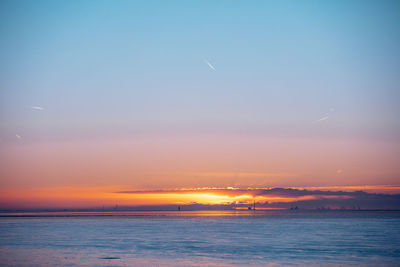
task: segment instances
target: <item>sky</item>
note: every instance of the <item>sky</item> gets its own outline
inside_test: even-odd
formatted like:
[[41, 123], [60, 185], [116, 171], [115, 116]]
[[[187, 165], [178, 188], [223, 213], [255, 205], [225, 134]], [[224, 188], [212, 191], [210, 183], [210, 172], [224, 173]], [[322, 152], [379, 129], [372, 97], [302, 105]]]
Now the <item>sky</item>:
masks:
[[[129, 204], [164, 204], [167, 199], [159, 195], [150, 201], [144, 200], [121, 199], [120, 191], [208, 188], [267, 188], [274, 187], [337, 190], [367, 189], [373, 193], [400, 193], [400, 119], [400, 89], [400, 3], [396, 1], [103, 1], [10, 1], [0, 1], [0, 207], [25, 207], [28, 202], [43, 207], [59, 199], [62, 206], [102, 205], [123, 202]], [[200, 199], [194, 198], [184, 203], [197, 203]]]

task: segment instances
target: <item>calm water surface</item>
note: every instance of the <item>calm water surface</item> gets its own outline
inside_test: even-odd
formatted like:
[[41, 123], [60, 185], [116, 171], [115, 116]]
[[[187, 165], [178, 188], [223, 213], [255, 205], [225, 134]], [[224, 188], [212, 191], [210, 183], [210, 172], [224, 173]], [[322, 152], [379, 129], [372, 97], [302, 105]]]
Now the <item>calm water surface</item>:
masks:
[[254, 212], [240, 211], [242, 212], [141, 212], [97, 213], [46, 213], [0, 214], [0, 266], [245, 266], [315, 265], [350, 266], [358, 265], [373, 266], [400, 266], [400, 212], [269, 212], [258, 211]]

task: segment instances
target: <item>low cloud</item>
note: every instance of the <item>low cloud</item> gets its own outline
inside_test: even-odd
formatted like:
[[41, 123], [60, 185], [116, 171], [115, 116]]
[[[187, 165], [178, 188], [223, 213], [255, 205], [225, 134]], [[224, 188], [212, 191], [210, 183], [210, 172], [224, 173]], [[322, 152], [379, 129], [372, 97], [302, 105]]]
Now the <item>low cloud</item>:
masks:
[[[344, 191], [330, 191], [283, 188], [251, 189], [225, 188], [199, 188], [195, 189], [180, 189], [164, 190], [132, 191], [120, 191], [115, 193], [124, 194], [144, 195], [151, 194], [161, 198], [169, 194], [177, 195], [182, 194], [182, 196], [192, 195], [195, 200], [197, 196], [210, 196], [210, 200], [213, 196], [220, 198], [222, 202], [214, 203], [219, 205], [223, 204], [237, 208], [244, 208], [254, 203], [258, 208], [285, 209], [296, 207], [303, 209], [378, 209], [382, 210], [387, 209], [400, 209], [400, 194], [381, 194], [369, 193], [361, 191], [348, 192]], [[193, 202], [199, 204], [205, 204], [206, 198], [202, 199], [203, 202]]]

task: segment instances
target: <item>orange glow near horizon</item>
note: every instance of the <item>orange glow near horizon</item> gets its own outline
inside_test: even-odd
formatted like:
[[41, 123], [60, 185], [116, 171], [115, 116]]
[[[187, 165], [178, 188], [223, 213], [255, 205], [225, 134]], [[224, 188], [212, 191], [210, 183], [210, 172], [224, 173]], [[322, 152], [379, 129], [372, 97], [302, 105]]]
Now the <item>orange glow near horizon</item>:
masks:
[[[0, 205], [1, 208], [62, 208], [86, 208], [108, 206], [137, 206], [160, 205], [185, 205], [192, 204], [215, 205], [227, 205], [231, 204], [248, 205], [254, 202], [259, 203], [287, 203], [301, 201], [324, 199], [344, 199], [352, 197], [344, 195], [314, 195], [310, 194], [292, 196], [279, 194], [261, 195], [255, 195], [254, 191], [263, 189], [237, 189], [233, 188], [211, 189], [180, 189], [152, 191], [121, 191], [121, 188], [115, 187], [59, 187], [57, 188], [47, 188], [24, 190], [0, 190]], [[382, 189], [389, 189], [398, 190], [400, 186], [370, 186], [367, 188]], [[342, 190], [343, 187], [326, 187], [323, 189], [331, 189]], [[322, 188], [313, 188], [319, 190]], [[355, 185], [354, 188], [359, 189]]]
[[[299, 201], [319, 200], [325, 194], [313, 195], [283, 195], [275, 194], [259, 195], [254, 191], [276, 187], [325, 191], [354, 191], [361, 190], [371, 193], [399, 193], [397, 161], [393, 160], [398, 148], [396, 144], [375, 142], [367, 143], [363, 140], [326, 140], [319, 138], [280, 138], [256, 136], [248, 137], [241, 136], [177, 135], [144, 135], [131, 138], [81, 140], [30, 142], [21, 140], [17, 143], [0, 143], [0, 209], [81, 208], [124, 206], [147, 206], [200, 204], [211, 205], [223, 205], [235, 203], [239, 205], [248, 205], [254, 201], [267, 206], [271, 203], [287, 203]], [[326, 151], [331, 151], [324, 157], [315, 157]], [[331, 193], [326, 193], [324, 200], [334, 197]], [[384, 185], [375, 185], [378, 181]]]
[[[285, 187], [298, 188], [318, 188], [345, 185], [398, 184], [399, 173], [396, 158], [399, 146], [393, 143], [369, 142], [362, 140], [343, 139], [326, 140], [322, 138], [286, 138], [255, 136], [248, 137], [233, 135], [183, 135], [149, 135], [121, 138], [75, 139], [59, 141], [30, 142], [21, 140], [17, 143], [0, 143], [0, 188], [18, 192], [26, 188], [92, 187], [120, 186], [141, 189], [151, 189], [212, 187], [225, 188], [229, 186], [237, 188]], [[315, 157], [323, 153], [324, 157]]]

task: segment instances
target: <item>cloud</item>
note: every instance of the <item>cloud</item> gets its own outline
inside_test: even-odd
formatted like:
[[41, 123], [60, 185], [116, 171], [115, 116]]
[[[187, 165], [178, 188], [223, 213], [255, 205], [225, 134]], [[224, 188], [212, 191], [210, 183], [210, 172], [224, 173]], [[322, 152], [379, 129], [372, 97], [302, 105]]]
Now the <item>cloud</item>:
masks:
[[224, 188], [197, 188], [192, 189], [151, 190], [143, 191], [120, 191], [114, 193], [121, 194], [129, 194], [138, 198], [151, 196], [155, 198], [164, 199], [172, 195], [176, 198], [181, 197], [186, 200], [179, 203], [184, 204], [196, 203], [206, 205], [234, 205], [235, 208], [244, 208], [255, 202], [259, 208], [274, 209], [288, 209], [294, 206], [298, 206], [302, 209], [364, 209], [400, 209], [400, 194], [382, 194], [368, 193], [361, 191], [348, 192], [342, 191], [327, 191], [284, 188], [250, 189]]
[[42, 111], [45, 109], [43, 107], [37, 106], [32, 106], [31, 109], [34, 110], [38, 111]]
[[21, 135], [17, 134], [15, 134], [16, 138], [21, 139], [23, 137]]
[[392, 185], [351, 185], [347, 186], [313, 186], [301, 188], [295, 188], [298, 189], [319, 190], [328, 191], [348, 191], [346, 192], [362, 191], [372, 193], [382, 193], [399, 194], [400, 192], [400, 186]]

